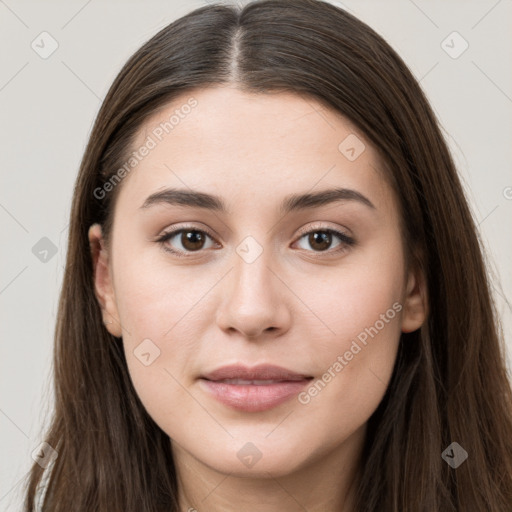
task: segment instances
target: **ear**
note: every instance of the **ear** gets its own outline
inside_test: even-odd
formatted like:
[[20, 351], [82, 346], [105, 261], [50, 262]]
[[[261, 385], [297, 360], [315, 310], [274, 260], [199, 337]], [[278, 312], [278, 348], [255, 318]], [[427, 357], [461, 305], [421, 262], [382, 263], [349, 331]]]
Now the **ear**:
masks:
[[96, 297], [99, 303], [103, 313], [103, 321], [107, 330], [115, 337], [121, 337], [122, 333], [112, 280], [111, 271], [109, 265], [109, 257], [102, 235], [101, 226], [97, 223], [90, 226], [88, 235], [93, 263], [93, 278]]
[[404, 302], [404, 309], [402, 317], [402, 332], [406, 333], [415, 331], [423, 324], [427, 316], [428, 308], [426, 282], [423, 272], [419, 269], [415, 270], [409, 270], [408, 279], [406, 290], [406, 296]]

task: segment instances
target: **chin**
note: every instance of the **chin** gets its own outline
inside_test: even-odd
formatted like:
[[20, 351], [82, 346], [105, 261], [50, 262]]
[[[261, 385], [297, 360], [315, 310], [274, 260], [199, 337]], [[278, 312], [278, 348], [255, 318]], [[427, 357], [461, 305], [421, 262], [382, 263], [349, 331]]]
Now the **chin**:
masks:
[[[300, 469], [308, 461], [303, 447], [292, 443], [284, 445], [281, 441], [277, 443], [264, 439], [268, 432], [263, 435], [253, 437], [254, 441], [241, 441], [240, 437], [225, 444], [216, 441], [211, 443], [210, 448], [199, 452], [197, 445], [191, 453], [195, 458], [215, 471], [237, 477], [245, 478], [249, 477], [258, 478], [281, 477]], [[212, 451], [211, 447], [215, 445], [216, 449]], [[298, 443], [304, 444], [303, 440]]]

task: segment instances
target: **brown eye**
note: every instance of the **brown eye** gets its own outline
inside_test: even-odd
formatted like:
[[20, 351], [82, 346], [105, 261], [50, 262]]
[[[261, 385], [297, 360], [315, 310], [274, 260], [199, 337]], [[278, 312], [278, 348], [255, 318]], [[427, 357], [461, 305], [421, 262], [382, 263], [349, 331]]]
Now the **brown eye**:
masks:
[[191, 228], [182, 228], [164, 234], [157, 240], [163, 247], [167, 251], [179, 256], [187, 256], [187, 253], [199, 252], [204, 249], [211, 247], [213, 244], [206, 246], [208, 239], [212, 239], [211, 235], [202, 230]]
[[198, 250], [203, 248], [205, 242], [205, 238], [204, 234], [200, 231], [194, 230], [183, 230], [181, 236], [180, 240], [183, 247], [187, 250], [193, 251]]
[[308, 242], [312, 248], [317, 249], [315, 250], [323, 251], [328, 249], [332, 242], [332, 236], [330, 232], [324, 231], [318, 231], [308, 234]]
[[[355, 244], [355, 240], [341, 232], [331, 229], [316, 229], [303, 233], [298, 242], [305, 240], [310, 249], [314, 250], [311, 252], [326, 252], [333, 253], [338, 251], [342, 251]], [[334, 245], [334, 249], [330, 250], [335, 239], [339, 241]], [[308, 249], [308, 247], [300, 247], [304, 249]]]

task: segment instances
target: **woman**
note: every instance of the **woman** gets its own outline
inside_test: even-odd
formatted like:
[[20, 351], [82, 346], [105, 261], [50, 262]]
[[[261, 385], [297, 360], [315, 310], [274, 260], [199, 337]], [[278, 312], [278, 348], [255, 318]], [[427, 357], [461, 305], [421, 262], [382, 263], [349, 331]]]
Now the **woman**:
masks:
[[56, 331], [55, 362], [56, 410], [46, 441], [57, 456], [46, 470], [34, 463], [27, 492], [26, 511], [34, 510], [38, 491], [43, 511], [275, 511], [504, 511], [512, 509], [512, 402], [499, 326], [476, 232], [454, 165], [428, 101], [402, 60], [374, 30], [335, 6], [315, 0], [263, 0], [238, 8], [213, 5], [196, 10], [164, 28], [132, 56], [116, 78], [100, 110], [81, 165], [72, 208], [67, 262]]

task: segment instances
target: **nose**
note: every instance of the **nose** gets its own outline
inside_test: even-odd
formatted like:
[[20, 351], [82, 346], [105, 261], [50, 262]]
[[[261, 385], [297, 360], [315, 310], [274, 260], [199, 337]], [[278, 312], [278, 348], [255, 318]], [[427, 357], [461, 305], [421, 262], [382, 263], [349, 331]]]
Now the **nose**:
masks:
[[270, 250], [265, 250], [256, 260], [249, 263], [237, 254], [234, 254], [234, 268], [227, 279], [221, 292], [224, 297], [217, 310], [216, 320], [219, 327], [229, 334], [237, 332], [244, 337], [254, 341], [279, 336], [289, 329], [291, 318], [291, 312], [289, 307], [290, 293], [282, 279], [275, 270], [270, 268]]

